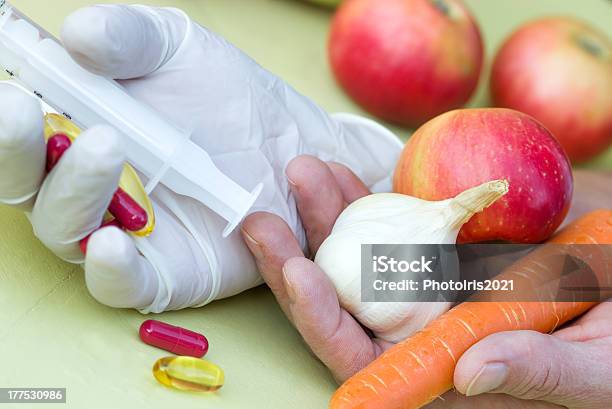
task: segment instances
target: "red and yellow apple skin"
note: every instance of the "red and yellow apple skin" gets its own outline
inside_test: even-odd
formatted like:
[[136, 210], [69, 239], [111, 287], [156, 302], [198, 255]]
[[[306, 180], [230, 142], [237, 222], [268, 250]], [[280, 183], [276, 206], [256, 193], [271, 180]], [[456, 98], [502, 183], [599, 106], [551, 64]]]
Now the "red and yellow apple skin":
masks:
[[538, 243], [550, 237], [562, 222], [569, 208], [573, 189], [573, 179], [569, 160], [557, 141], [544, 126], [530, 116], [513, 110], [497, 108], [455, 110], [436, 117], [418, 129], [404, 148], [394, 175], [394, 191], [428, 200], [441, 200], [453, 197], [467, 189], [491, 180], [506, 179], [509, 183], [509, 192], [488, 208], [472, 217], [460, 230], [458, 241], [462, 243], [501, 240], [519, 243]]
[[612, 43], [601, 33], [584, 23], [570, 18], [557, 17], [538, 20], [521, 27], [507, 39], [495, 58], [490, 85], [492, 100], [496, 106], [511, 108], [527, 113], [543, 123], [559, 141], [573, 162], [585, 161], [606, 149], [612, 141]]
[[478, 84], [483, 58], [483, 47], [479, 29], [469, 12], [460, 0], [348, 0], [342, 3], [333, 21], [328, 46], [329, 59], [336, 79], [351, 97], [367, 111], [385, 120], [408, 126], [417, 126], [441, 113], [461, 106], [467, 102]]

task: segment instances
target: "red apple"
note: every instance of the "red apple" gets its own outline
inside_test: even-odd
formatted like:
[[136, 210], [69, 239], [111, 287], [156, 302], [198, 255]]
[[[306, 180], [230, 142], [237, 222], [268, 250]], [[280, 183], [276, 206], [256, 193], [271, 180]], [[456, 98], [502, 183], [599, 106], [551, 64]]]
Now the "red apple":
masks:
[[519, 110], [533, 116], [544, 124], [558, 139], [572, 161], [577, 162], [586, 160], [605, 150], [612, 141], [612, 43], [600, 32], [584, 23], [570, 18], [559, 17], [543, 19], [526, 24], [508, 38], [495, 58], [490, 85], [494, 105]]
[[475, 242], [493, 240], [502, 240], [520, 243], [536, 243], [547, 239], [562, 222], [569, 208], [573, 187], [571, 167], [566, 155], [557, 141], [546, 128], [533, 118], [517, 111], [498, 108], [456, 110], [440, 115], [419, 128], [410, 139], [403, 151], [394, 175], [394, 191], [429, 200], [443, 200], [454, 196], [467, 189], [491, 180], [506, 179], [509, 183], [509, 192], [488, 208], [474, 216], [461, 230], [459, 236], [459, 242]]
[[329, 42], [329, 56], [334, 74], [349, 95], [366, 110], [383, 119], [408, 126], [417, 126], [441, 113], [461, 106], [467, 102], [478, 84], [483, 58], [483, 46], [478, 27], [469, 12], [460, 0], [347, 0], [342, 4], [333, 21]]

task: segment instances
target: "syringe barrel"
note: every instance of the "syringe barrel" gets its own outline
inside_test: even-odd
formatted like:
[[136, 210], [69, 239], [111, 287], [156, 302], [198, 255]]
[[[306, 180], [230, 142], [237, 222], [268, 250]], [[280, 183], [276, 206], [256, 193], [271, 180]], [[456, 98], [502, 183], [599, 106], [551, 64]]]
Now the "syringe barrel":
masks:
[[168, 157], [189, 135], [172, 125], [149, 107], [128, 95], [124, 88], [114, 81], [88, 72], [75, 62], [57, 40], [6, 2], [0, 10], [10, 14], [1, 16], [3, 20], [0, 29], [0, 64], [14, 77], [50, 105], [69, 117], [79, 126], [86, 127], [98, 124], [108, 123], [126, 135], [126, 149], [129, 161], [148, 176], [158, 168], [156, 161], [163, 163]]
[[[0, 1], [0, 64], [9, 74], [51, 106], [71, 119], [78, 125], [85, 128], [100, 124], [109, 124], [123, 134], [128, 162], [153, 181], [146, 187], [151, 188], [159, 181], [175, 192], [195, 198], [229, 221], [234, 227], [244, 216], [256, 198], [255, 190], [251, 194], [225, 175], [216, 167], [207, 153], [199, 146], [190, 141], [190, 133], [172, 124], [150, 107], [130, 96], [124, 88], [115, 81], [90, 73], [77, 64], [55, 38], [30, 20], [8, 3]], [[184, 166], [189, 161], [197, 166]]]

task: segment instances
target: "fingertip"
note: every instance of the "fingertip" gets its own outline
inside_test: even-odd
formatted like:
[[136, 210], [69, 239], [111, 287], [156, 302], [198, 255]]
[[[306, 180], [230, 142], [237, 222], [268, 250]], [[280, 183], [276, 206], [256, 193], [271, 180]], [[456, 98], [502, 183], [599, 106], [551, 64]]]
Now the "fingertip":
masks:
[[317, 276], [320, 271], [319, 267], [310, 260], [303, 257], [292, 257], [285, 262], [282, 268], [284, 282], [291, 301], [299, 300], [303, 302], [305, 300], [316, 298], [318, 291], [320, 288], [318, 284], [319, 280]]
[[43, 115], [39, 101], [17, 86], [7, 82], [1, 82], [0, 88], [0, 166], [5, 176], [0, 177], [0, 203], [8, 204], [30, 212], [35, 202], [35, 196], [45, 176], [45, 165], [46, 148], [43, 136]]
[[328, 177], [332, 174], [325, 163], [316, 157], [311, 155], [301, 155], [292, 159], [287, 166], [285, 173], [290, 182], [292, 188], [297, 187], [298, 189], [303, 186], [307, 186], [314, 180]]
[[97, 125], [86, 130], [75, 141], [72, 148], [67, 152], [66, 157], [71, 156], [71, 159], [79, 163], [77, 169], [82, 172], [105, 173], [109, 171], [116, 173], [118, 169], [121, 170], [126, 158], [125, 148], [123, 142], [118, 133], [113, 127], [106, 125]]
[[314, 267], [319, 268], [312, 261], [303, 257], [290, 257], [285, 263], [283, 267], [284, 270], [290, 271], [294, 274], [300, 275], [304, 272]]
[[515, 381], [517, 376], [529, 376], [526, 372], [531, 371], [538, 372], [542, 367], [552, 364], [548, 361], [554, 353], [557, 341], [551, 336], [534, 331], [511, 331], [490, 335], [473, 346], [460, 358], [455, 369], [454, 378], [454, 385], [459, 392], [467, 396], [472, 396], [495, 391], [502, 391]]
[[283, 266], [282, 270], [284, 283], [290, 298], [294, 305], [292, 307], [294, 315], [300, 315], [304, 317], [311, 317], [310, 321], [317, 316], [327, 316], [337, 314], [340, 308], [339, 302], [333, 285], [321, 268], [312, 261], [304, 257], [292, 257], [287, 260]]
[[103, 75], [112, 70], [114, 65], [122, 63], [119, 52], [122, 44], [115, 41], [116, 35], [112, 27], [112, 21], [102, 6], [89, 6], [78, 9], [65, 18], [61, 31], [61, 38], [65, 47], [75, 61], [85, 68], [94, 73]]
[[149, 263], [139, 254], [131, 237], [119, 228], [113, 226], [98, 230], [90, 237], [85, 264], [85, 275], [87, 288], [92, 296], [101, 303], [114, 308], [143, 308], [152, 303], [157, 292], [157, 277]]
[[335, 178], [342, 192], [345, 202], [350, 203], [370, 194], [370, 192], [366, 185], [356, 176], [354, 172], [344, 165], [334, 162], [329, 162], [327, 164]]
[[303, 255], [298, 242], [287, 223], [280, 217], [274, 214], [267, 212], [257, 212], [248, 216], [242, 223], [241, 232], [247, 245], [255, 257], [263, 273], [266, 273], [270, 268], [275, 271], [278, 269], [274, 265], [278, 264], [282, 265], [288, 257]]
[[101, 229], [93, 233], [89, 240], [88, 252], [87, 254], [90, 261], [98, 263], [107, 263], [111, 254], [117, 257], [117, 261], [121, 262], [130, 260], [137, 255], [137, 250], [132, 240], [126, 233], [116, 226], [110, 226]]
[[167, 8], [158, 8], [136, 5], [96, 5], [79, 9], [66, 18], [62, 27], [61, 36], [63, 44], [74, 60], [84, 68], [96, 74], [116, 79], [130, 79], [143, 77], [155, 71], [172, 58], [183, 42], [188, 25], [188, 19], [184, 13]]
[[267, 228], [266, 225], [267, 221], [273, 219], [269, 213], [265, 212], [257, 212], [247, 216], [243, 222], [240, 230], [243, 238], [246, 244], [258, 263], [264, 258], [264, 250], [261, 244], [256, 237], [260, 237]]
[[520, 333], [506, 332], [501, 332], [487, 337], [477, 343], [467, 350], [461, 357], [457, 363], [454, 374], [454, 384], [456, 389], [464, 395], [468, 394], [476, 378], [478, 378], [482, 371], [484, 366], [490, 363], [504, 363], [509, 361], [518, 353], [515, 349], [520, 341], [525, 336]]
[[291, 320], [291, 313], [288, 306], [289, 301], [283, 277], [282, 268], [288, 258], [299, 256], [304, 256], [300, 246], [292, 231], [284, 220], [278, 216], [267, 212], [258, 212], [250, 215], [243, 221], [241, 232], [247, 246], [254, 256], [259, 270], [265, 282], [272, 291], [284, 312]]
[[8, 83], [0, 83], [0, 120], [0, 148], [7, 150], [29, 148], [33, 145], [44, 147], [43, 132], [43, 114], [41, 109], [40, 102], [19, 88]]
[[337, 218], [344, 208], [345, 204], [342, 193], [330, 169], [325, 162], [313, 156], [303, 155], [295, 158], [287, 165], [286, 172], [292, 191], [295, 196], [301, 220], [306, 232], [311, 253], [315, 254], [322, 242], [330, 233]]
[[274, 226], [287, 225], [278, 215], [263, 211], [259, 211], [248, 215], [242, 223], [241, 229], [242, 233], [247, 235], [253, 238], [261, 236], [264, 233], [269, 230], [271, 225]]
[[81, 143], [89, 149], [93, 149], [97, 152], [100, 152], [110, 157], [120, 156], [120, 158], [124, 156], [122, 140], [117, 130], [113, 127], [109, 125], [95, 125], [82, 133], [81, 137], [74, 141], [82, 141]]
[[596, 339], [605, 338], [612, 335], [612, 327], [609, 323], [612, 315], [612, 303], [608, 301], [600, 304], [594, 307], [586, 314], [579, 318], [569, 326], [555, 332], [553, 336], [568, 342], [584, 342]]

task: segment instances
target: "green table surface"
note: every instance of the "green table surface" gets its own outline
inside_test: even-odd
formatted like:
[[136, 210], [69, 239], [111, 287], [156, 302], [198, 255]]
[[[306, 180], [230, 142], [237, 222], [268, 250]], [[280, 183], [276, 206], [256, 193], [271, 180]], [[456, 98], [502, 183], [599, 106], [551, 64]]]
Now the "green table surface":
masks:
[[[137, 330], [144, 317], [135, 311], [110, 309], [97, 303], [87, 293], [81, 268], [60, 261], [36, 240], [26, 219], [20, 212], [2, 207], [0, 213], [0, 347], [3, 365], [0, 374], [0, 387], [68, 387], [68, 407], [81, 408], [248, 408], [324, 408], [336, 385], [324, 366], [314, 358], [281, 312], [268, 290], [260, 287], [228, 300], [216, 302], [203, 308], [162, 314], [159, 318], [206, 334], [212, 344], [208, 357], [226, 370], [226, 385], [219, 393], [206, 395], [178, 392], [158, 385], [151, 375], [151, 366], [164, 352], [144, 345], [138, 339]], [[182, 7], [204, 25], [225, 36], [265, 66], [330, 111], [362, 112], [335, 85], [327, 64], [325, 46], [331, 11], [294, 0], [154, 0], [143, 4]], [[480, 23], [486, 43], [488, 62], [504, 36], [523, 21], [540, 15], [565, 13], [582, 17], [612, 35], [612, 3], [607, 0], [562, 1], [558, 0], [515, 0], [511, 1], [467, 0]], [[64, 15], [92, 2], [84, 0], [43, 1], [39, 0], [12, 0], [15, 5], [51, 32], [58, 33]], [[612, 169], [612, 149], [587, 166]], [[486, 82], [484, 78], [482, 85], [471, 105], [487, 105]], [[391, 127], [401, 137], [409, 137], [409, 130]]]

